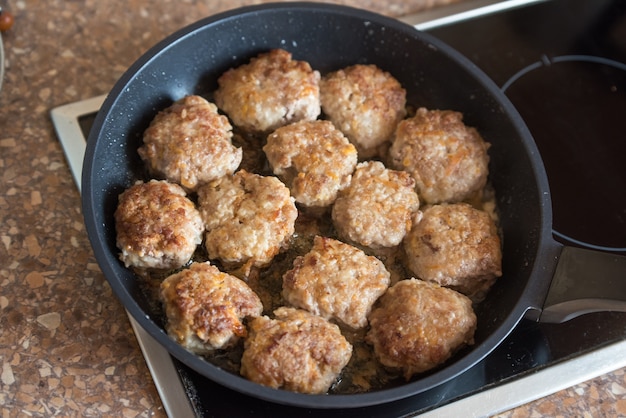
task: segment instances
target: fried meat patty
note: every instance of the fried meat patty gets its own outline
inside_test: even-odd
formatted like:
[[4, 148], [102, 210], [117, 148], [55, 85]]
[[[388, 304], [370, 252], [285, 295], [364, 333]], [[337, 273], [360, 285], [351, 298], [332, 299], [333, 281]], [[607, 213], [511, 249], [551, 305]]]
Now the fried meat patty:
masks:
[[199, 184], [210, 181], [234, 172], [242, 161], [242, 150], [232, 145], [232, 128], [227, 118], [219, 114], [216, 105], [199, 96], [191, 95], [181, 99], [157, 114], [143, 135], [143, 145], [139, 147], [138, 152], [152, 174], [179, 184], [188, 190], [195, 190]]
[[373, 346], [375, 354], [381, 363], [387, 367], [400, 369], [407, 380], [414, 375], [431, 369], [443, 363], [462, 346], [473, 344], [473, 338], [476, 326], [476, 319], [470, 299], [455, 291], [435, 284], [415, 279], [408, 279], [400, 281], [390, 288], [380, 299], [379, 303], [372, 311], [369, 317], [371, 327], [365, 340]]
[[218, 80], [218, 88], [215, 92], [215, 102], [231, 119], [236, 126], [250, 133], [268, 133], [281, 126], [301, 120], [315, 120], [321, 112], [319, 96], [320, 73], [312, 69], [308, 62], [293, 60], [290, 52], [280, 49], [275, 49], [250, 59], [249, 63], [231, 69], [222, 74]]
[[374, 161], [359, 163], [352, 177], [350, 185], [340, 193], [332, 209], [332, 221], [341, 238], [371, 248], [392, 247], [400, 244], [406, 234], [410, 230], [417, 215], [419, 207], [419, 200], [414, 188], [416, 181], [406, 172], [387, 169], [381, 162]]
[[376, 148], [390, 139], [397, 125], [406, 116], [406, 91], [393, 76], [374, 65], [368, 65], [356, 64], [325, 75], [320, 82], [320, 99], [323, 112], [357, 147], [360, 157], [368, 158], [374, 155]]
[[352, 356], [352, 346], [341, 333], [338, 326], [306, 311], [287, 307], [281, 307], [274, 311], [274, 319], [264, 316], [256, 317], [249, 323], [250, 335], [245, 341], [245, 349], [242, 357], [240, 374], [252, 381], [273, 388], [303, 393], [318, 394], [326, 392], [337, 378]]
[[389, 152], [392, 168], [409, 172], [415, 180], [418, 194], [423, 203], [433, 204], [447, 202], [458, 202], [470, 198], [485, 187], [488, 175], [489, 158], [487, 151], [489, 144], [483, 140], [477, 130], [464, 124], [462, 113], [448, 110], [429, 110], [425, 108], [419, 108], [414, 116], [400, 122], [395, 132]]
[[452, 288], [470, 297], [475, 302], [480, 302], [496, 279], [502, 275], [501, 263], [502, 259], [500, 238], [495, 223], [489, 214], [464, 203], [429, 206], [424, 210], [422, 219], [407, 235], [404, 241], [404, 246], [407, 257], [407, 266], [418, 278]]
[[327, 237], [315, 236], [312, 250], [294, 261], [293, 268], [283, 275], [283, 296], [287, 302], [296, 307], [301, 308], [327, 319], [333, 318], [353, 328], [361, 328], [367, 325], [367, 316], [376, 300], [385, 292], [390, 282], [390, 274], [381, 261], [348, 244]]
[[297, 217], [297, 211], [294, 200], [290, 195], [289, 190], [278, 178], [250, 173], [244, 170], [240, 170], [232, 176], [226, 176], [198, 188], [198, 199], [199, 209], [206, 229], [205, 244], [210, 259], [217, 259], [230, 266], [242, 265], [249, 262], [258, 267], [266, 266], [280, 250], [287, 244], [295, 229], [295, 221]]
[[247, 336], [247, 330], [242, 320], [247, 317], [255, 317], [261, 315], [263, 306], [259, 298], [245, 282], [234, 276], [222, 272], [216, 267], [207, 262], [203, 263], [195, 262], [185, 269], [166, 278], [160, 285], [160, 297], [167, 316], [166, 330], [173, 339], [194, 353], [205, 354], [214, 350], [227, 348], [234, 345], [239, 339]]
[[338, 192], [344, 188], [350, 183], [351, 175], [357, 163], [357, 153], [356, 149], [341, 132], [330, 121], [316, 120], [314, 121], [301, 121], [279, 128], [267, 137], [267, 143], [263, 148], [274, 174], [278, 175], [288, 186], [297, 203], [310, 207], [326, 207], [335, 201]]
[[199, 244], [201, 244], [204, 227], [199, 213], [192, 201], [187, 198], [185, 190], [176, 184], [165, 181], [152, 180], [146, 183], [138, 182], [119, 195], [118, 205], [114, 214], [117, 246], [121, 251], [120, 256], [126, 267], [132, 266], [140, 268], [171, 269], [180, 267], [188, 262]]

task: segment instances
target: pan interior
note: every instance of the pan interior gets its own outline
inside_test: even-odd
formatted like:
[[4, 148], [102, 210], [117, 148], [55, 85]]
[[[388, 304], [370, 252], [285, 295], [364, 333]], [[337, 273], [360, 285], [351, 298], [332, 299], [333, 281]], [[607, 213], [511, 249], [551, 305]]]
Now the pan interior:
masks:
[[[144, 328], [175, 356], [202, 374], [231, 388], [275, 402], [322, 408], [353, 407], [386, 402], [422, 392], [457, 375], [477, 362], [494, 348], [516, 324], [528, 306], [526, 296], [543, 238], [549, 230], [549, 196], [542, 164], [532, 140], [517, 113], [496, 86], [467, 60], [437, 40], [397, 21], [370, 13], [341, 6], [299, 3], [284, 3], [244, 8], [205, 19], [172, 35], [149, 51], [133, 65], [114, 87], [98, 115], [88, 140], [83, 175], [83, 204], [87, 229], [98, 262], [111, 286], [126, 308]], [[166, 336], [159, 320], [151, 315], [150, 303], [137, 286], [135, 276], [118, 261], [113, 216], [119, 193], [144, 176], [141, 162], [137, 154], [143, 132], [156, 113], [187, 94], [210, 95], [217, 85], [217, 77], [228, 69], [246, 62], [252, 57], [271, 48], [282, 48], [290, 51], [295, 59], [305, 60], [322, 73], [358, 63], [375, 64], [395, 76], [406, 87], [408, 103], [433, 109], [451, 109], [463, 112], [465, 123], [476, 128], [491, 145], [491, 181], [496, 191], [504, 237], [503, 276], [477, 310], [478, 328], [474, 347], [461, 353], [440, 370], [396, 388], [358, 395], [320, 396], [302, 395], [267, 389], [225, 372], [188, 353]]]

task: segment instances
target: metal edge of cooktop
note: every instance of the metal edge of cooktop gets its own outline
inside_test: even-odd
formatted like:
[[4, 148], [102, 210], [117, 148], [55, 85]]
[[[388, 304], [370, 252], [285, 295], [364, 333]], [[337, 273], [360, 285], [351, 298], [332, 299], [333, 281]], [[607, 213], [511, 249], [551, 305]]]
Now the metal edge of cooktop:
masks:
[[[481, 417], [496, 414], [541, 398], [583, 382], [626, 366], [626, 358], [622, 356], [626, 349], [626, 339], [609, 345], [525, 376], [436, 408], [421, 415], [423, 417], [441, 417], [464, 416]], [[132, 327], [166, 412], [169, 417], [193, 416], [195, 413], [189, 401], [171, 357], [168, 352], [128, 315]], [[79, 125], [79, 118], [98, 111], [107, 96], [103, 95], [53, 108], [50, 112], [57, 135], [61, 143], [77, 187], [81, 191], [81, 174], [86, 141]], [[414, 26], [420, 31], [488, 14], [547, 0], [475, 0], [453, 4], [399, 19]], [[3, 70], [0, 66], [0, 77]], [[0, 57], [2, 52], [0, 43]]]
[[565, 361], [547, 367], [511, 381], [490, 388], [419, 415], [426, 418], [457, 417], [461, 416], [470, 417], [488, 417], [495, 414], [501, 413], [547, 396], [626, 366], [626, 358], [623, 354], [626, 349], [626, 339], [605, 346]]
[[466, 0], [400, 17], [398, 20], [411, 25], [420, 30], [425, 30], [450, 24], [473, 18], [504, 11], [523, 6], [525, 6], [549, 0]]

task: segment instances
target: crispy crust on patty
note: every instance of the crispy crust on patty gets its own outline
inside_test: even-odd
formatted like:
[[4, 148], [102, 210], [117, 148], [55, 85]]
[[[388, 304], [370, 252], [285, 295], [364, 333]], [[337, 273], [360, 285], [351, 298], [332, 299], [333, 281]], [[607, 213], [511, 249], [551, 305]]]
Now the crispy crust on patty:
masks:
[[375, 149], [390, 139], [397, 125], [404, 117], [406, 113], [406, 92], [399, 82], [390, 74], [374, 65], [365, 65], [357, 64], [328, 74], [321, 79], [320, 86], [320, 98], [323, 112], [357, 147], [360, 157], [370, 158], [375, 153]]
[[502, 259], [500, 238], [495, 223], [487, 213], [463, 203], [430, 206], [424, 210], [422, 219], [405, 237], [404, 246], [407, 257], [407, 267], [419, 278], [453, 288], [470, 297], [476, 302], [481, 301], [496, 279], [502, 275], [501, 263]]
[[336, 319], [353, 328], [361, 328], [367, 325], [367, 316], [376, 300], [385, 292], [390, 282], [390, 274], [381, 261], [348, 244], [327, 237], [315, 236], [313, 247], [308, 253], [296, 259], [293, 264], [293, 268], [283, 275], [283, 295], [286, 301], [294, 306], [304, 309], [328, 319]]
[[279, 128], [267, 137], [267, 143], [263, 148], [274, 173], [280, 177], [288, 186], [297, 202], [308, 207], [324, 207], [333, 203], [337, 197], [337, 193], [350, 183], [351, 175], [357, 163], [357, 150], [341, 132], [329, 121], [315, 120], [317, 121], [302, 121]]
[[138, 182], [120, 194], [117, 208], [114, 215], [115, 221], [117, 246], [121, 250], [120, 258], [127, 267], [132, 266], [140, 268], [171, 269], [177, 268], [187, 263], [202, 240], [204, 228], [200, 215], [192, 201], [187, 198], [184, 190], [178, 185], [164, 181], [152, 180], [146, 183]]
[[314, 120], [320, 115], [319, 86], [320, 73], [312, 69], [309, 63], [292, 59], [291, 53], [281, 49], [274, 49], [251, 59], [249, 63], [231, 69], [222, 74], [218, 80], [218, 88], [215, 92], [215, 102], [230, 117], [234, 124], [245, 131], [255, 133], [267, 133], [287, 124], [302, 120]]
[[207, 263], [192, 263], [189, 268], [169, 276], [160, 284], [160, 296], [165, 309], [167, 320], [166, 328], [169, 335], [189, 350], [199, 354], [207, 353], [217, 349], [223, 349], [234, 345], [239, 339], [247, 336], [247, 330], [243, 322], [243, 318], [260, 316], [263, 310], [263, 306], [259, 298], [245, 282], [231, 275], [222, 272], [215, 267]]
[[318, 394], [327, 391], [350, 359], [352, 354], [352, 346], [341, 333], [337, 326], [320, 317], [299, 309], [281, 307], [274, 312], [275, 320], [265, 316], [255, 318], [250, 324], [250, 335], [245, 342], [245, 350], [242, 358], [241, 375], [261, 385], [303, 393]]
[[415, 183], [412, 177], [406, 172], [387, 169], [381, 162], [369, 161], [358, 164], [349, 186], [341, 192], [332, 209], [332, 216], [333, 222], [340, 236], [347, 240], [370, 248], [393, 247], [399, 245], [416, 220], [419, 207], [419, 199], [414, 189]]
[[429, 370], [443, 363], [462, 346], [473, 344], [473, 337], [476, 326], [476, 317], [473, 311], [471, 301], [463, 295], [453, 290], [442, 287], [436, 284], [408, 278], [397, 283], [387, 291], [369, 317], [371, 327], [366, 337], [366, 341], [372, 344], [376, 355], [382, 364], [388, 367], [400, 369], [407, 380], [415, 374]]
[[462, 113], [448, 110], [430, 110], [419, 108], [414, 117], [404, 120], [398, 124], [389, 153], [391, 166], [399, 170], [404, 170], [410, 173], [416, 181], [416, 189], [423, 203], [433, 204], [447, 202], [453, 203], [469, 199], [485, 187], [488, 175], [489, 158], [487, 151], [489, 144], [484, 141], [476, 129], [464, 125]]
[[198, 199], [199, 209], [206, 228], [205, 245], [211, 259], [218, 259], [228, 266], [241, 265], [248, 262], [260, 267], [267, 265], [280, 250], [286, 247], [295, 229], [295, 221], [297, 217], [297, 211], [294, 200], [288, 189], [278, 178], [249, 173], [243, 169], [231, 176], [227, 176], [202, 186], [198, 191]]
[[138, 150], [140, 157], [144, 160], [152, 174], [177, 183], [189, 190], [194, 190], [201, 184], [234, 172], [242, 161], [242, 149], [232, 146], [232, 128], [227, 118], [219, 114], [216, 105], [199, 96], [192, 95], [182, 98], [163, 111], [159, 112], [143, 135], [143, 144]]

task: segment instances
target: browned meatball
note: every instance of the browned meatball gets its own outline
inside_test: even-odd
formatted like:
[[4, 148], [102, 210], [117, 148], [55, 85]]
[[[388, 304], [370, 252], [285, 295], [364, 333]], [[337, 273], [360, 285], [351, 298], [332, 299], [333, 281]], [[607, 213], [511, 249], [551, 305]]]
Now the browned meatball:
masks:
[[264, 316], [255, 318], [250, 323], [250, 336], [246, 339], [241, 364], [241, 374], [252, 381], [266, 386], [304, 393], [317, 394], [326, 392], [337, 378], [352, 356], [352, 346], [341, 333], [338, 327], [322, 318], [305, 311], [292, 308], [282, 307], [274, 311], [275, 320]]
[[405, 117], [406, 94], [405, 90], [393, 76], [374, 65], [362, 65], [358, 64], [328, 74], [320, 81], [320, 98], [323, 111], [329, 118], [357, 147], [360, 157], [369, 158], [376, 154], [376, 148], [390, 139], [397, 125]]
[[187, 263], [202, 240], [204, 228], [200, 215], [192, 201], [187, 198], [184, 190], [178, 185], [164, 181], [152, 180], [146, 183], [137, 183], [120, 194], [117, 208], [114, 215], [117, 240], [117, 247], [121, 250], [120, 258], [127, 267], [132, 266], [140, 268], [171, 269], [180, 267]]
[[487, 151], [489, 144], [484, 141], [476, 129], [466, 126], [463, 122], [461, 113], [447, 110], [428, 110], [420, 107], [414, 117], [399, 122], [389, 153], [392, 167], [409, 172], [414, 177], [418, 194], [424, 203], [433, 204], [445, 202], [458, 202], [470, 198], [485, 187], [488, 175], [489, 158]]
[[407, 380], [415, 374], [429, 370], [443, 363], [462, 346], [473, 344], [473, 337], [476, 326], [476, 317], [472, 309], [472, 303], [467, 297], [453, 290], [416, 279], [400, 280], [380, 298], [380, 303], [372, 312], [369, 317], [371, 328], [366, 337], [366, 341], [373, 345], [375, 354], [382, 364], [388, 367], [400, 369]]
[[192, 352], [203, 354], [219, 349], [231, 347], [241, 338], [247, 336], [247, 330], [242, 320], [247, 317], [253, 317], [261, 315], [263, 307], [259, 298], [245, 282], [231, 275], [222, 272], [208, 263], [192, 263], [190, 267], [168, 277], [160, 285], [160, 295], [167, 317], [166, 330], [172, 338]]
[[198, 201], [200, 212], [206, 228], [205, 245], [211, 259], [218, 259], [229, 266], [237, 266], [249, 262], [258, 267], [267, 265], [280, 250], [286, 247], [294, 231], [297, 212], [294, 200], [290, 195], [288, 188], [277, 178], [263, 176], [241, 170], [231, 176], [227, 176], [202, 186], [198, 191]]
[[335, 201], [338, 192], [344, 188], [350, 183], [351, 175], [357, 163], [357, 152], [355, 148], [341, 132], [329, 121], [315, 120], [317, 121], [302, 121], [279, 128], [267, 137], [267, 143], [263, 149], [274, 172], [287, 184], [298, 203], [308, 207], [326, 207]]
[[329, 238], [316, 236], [311, 251], [293, 261], [293, 269], [283, 275], [283, 295], [286, 301], [295, 306], [306, 310], [327, 319], [334, 318], [353, 328], [360, 328], [367, 325], [367, 315], [375, 301], [385, 292], [390, 282], [390, 274], [381, 261], [348, 244]]
[[248, 132], [257, 133], [271, 132], [281, 126], [301, 120], [315, 120], [320, 113], [319, 88], [320, 73], [312, 69], [307, 62], [292, 60], [292, 54], [282, 49], [275, 49], [252, 58], [249, 63], [226, 71], [218, 80], [218, 88], [215, 93], [215, 102], [231, 119], [236, 126]]
[[407, 235], [404, 242], [408, 268], [419, 278], [453, 288], [465, 294], [477, 302], [481, 301], [492, 284], [501, 274], [501, 245], [496, 225], [492, 218], [485, 212], [464, 203], [431, 206], [424, 210], [422, 219]]
[[399, 245], [402, 241], [405, 235], [411, 228], [419, 209], [419, 199], [414, 189], [415, 183], [412, 177], [406, 172], [387, 169], [380, 161], [367, 161], [358, 165], [348, 188], [341, 192], [332, 209], [332, 220], [340, 236], [349, 241], [371, 248], [391, 247]]
[[143, 144], [138, 150], [139, 155], [146, 163], [150, 172], [155, 175], [179, 184], [189, 190], [195, 190], [199, 184], [233, 173], [242, 161], [242, 150], [232, 145], [232, 128], [227, 118], [219, 114], [216, 106], [200, 96], [188, 96], [179, 100], [165, 110], [159, 112], [143, 135]]

